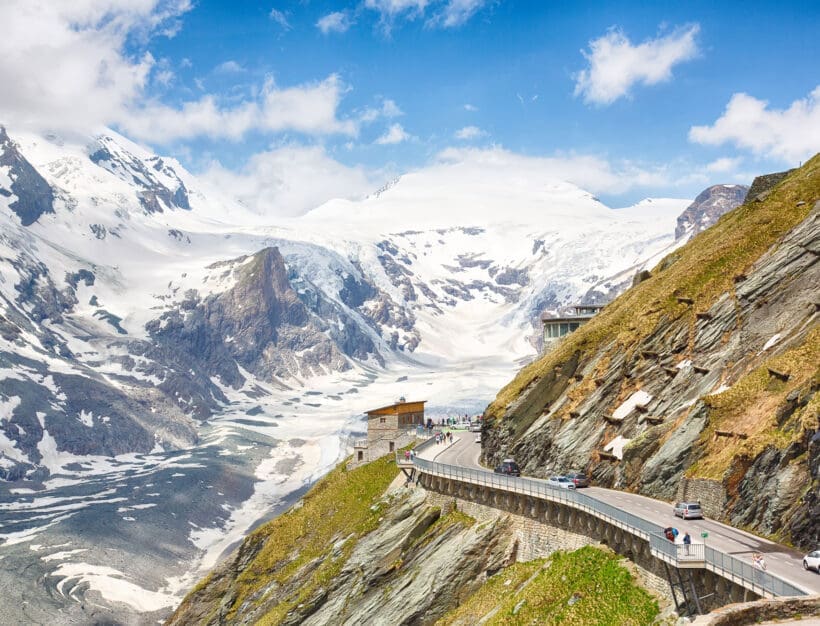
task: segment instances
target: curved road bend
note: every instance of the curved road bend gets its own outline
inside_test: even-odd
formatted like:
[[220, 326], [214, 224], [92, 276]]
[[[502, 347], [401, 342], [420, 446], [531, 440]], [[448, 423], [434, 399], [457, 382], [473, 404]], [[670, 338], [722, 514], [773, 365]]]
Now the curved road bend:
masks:
[[[702, 541], [701, 532], [708, 532], [707, 544], [737, 558], [751, 562], [753, 552], [760, 552], [764, 555], [768, 571], [815, 594], [820, 594], [820, 574], [802, 569], [803, 554], [789, 548], [738, 529], [709, 519], [685, 521], [672, 515], [672, 507], [669, 503], [627, 492], [597, 487], [590, 487], [583, 490], [591, 496], [640, 516], [663, 527], [671, 526], [679, 528], [681, 535], [687, 530], [695, 542]], [[454, 443], [446, 448], [433, 445], [420, 455], [430, 460], [462, 467], [490, 471], [479, 464], [480, 444], [474, 442], [474, 434], [465, 432], [454, 436]]]

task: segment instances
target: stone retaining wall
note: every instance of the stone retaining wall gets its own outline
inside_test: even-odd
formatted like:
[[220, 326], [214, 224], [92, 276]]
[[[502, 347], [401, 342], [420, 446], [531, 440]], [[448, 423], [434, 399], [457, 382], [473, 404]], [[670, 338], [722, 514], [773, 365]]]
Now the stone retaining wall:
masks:
[[[490, 487], [474, 485], [456, 480], [423, 473], [419, 476], [419, 482], [428, 492], [430, 500], [445, 511], [455, 507], [482, 523], [502, 515], [509, 516], [518, 541], [518, 560], [523, 561], [546, 556], [557, 550], [575, 550], [585, 545], [604, 544], [617, 553], [629, 559], [635, 567], [634, 572], [642, 585], [659, 598], [661, 606], [674, 603], [664, 562], [652, 556], [648, 541], [630, 533], [594, 515], [560, 503]], [[740, 585], [702, 568], [681, 570], [682, 581], [674, 568], [669, 568], [669, 573], [675, 576], [676, 582], [685, 582], [687, 593], [694, 587], [700, 600], [701, 611], [707, 612], [731, 603], [757, 600], [757, 596]]]
[[749, 624], [756, 624], [764, 621], [787, 620], [801, 620], [813, 616], [820, 617], [820, 595], [808, 598], [791, 598], [763, 600], [741, 604], [733, 604], [718, 609], [706, 616], [699, 618], [696, 623], [700, 626], [743, 626]]
[[724, 519], [726, 512], [727, 496], [722, 482], [710, 479], [692, 478], [682, 478], [678, 486], [676, 497], [676, 501], [700, 502], [705, 517], [716, 519]]
[[[557, 551], [573, 551], [588, 545], [602, 545], [602, 543], [588, 536], [543, 523], [528, 516], [514, 513], [468, 500], [428, 490], [427, 500], [434, 506], [440, 506], [443, 512], [450, 511], [454, 508], [468, 515], [481, 523], [492, 521], [505, 514], [510, 520], [512, 529], [518, 543], [516, 561], [523, 562], [546, 557]], [[635, 574], [640, 584], [657, 598], [661, 606], [668, 606], [673, 603], [668, 582], [659, 571], [651, 571], [635, 563]]]

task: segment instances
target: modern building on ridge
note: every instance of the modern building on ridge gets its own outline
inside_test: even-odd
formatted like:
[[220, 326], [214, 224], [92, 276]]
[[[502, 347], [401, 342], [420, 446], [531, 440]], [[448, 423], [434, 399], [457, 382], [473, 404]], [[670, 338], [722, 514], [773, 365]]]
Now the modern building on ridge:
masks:
[[571, 307], [566, 311], [556, 315], [548, 312], [542, 313], [541, 318], [543, 329], [544, 348], [545, 352], [551, 349], [557, 341], [574, 331], [602, 310], [605, 304], [580, 304]]

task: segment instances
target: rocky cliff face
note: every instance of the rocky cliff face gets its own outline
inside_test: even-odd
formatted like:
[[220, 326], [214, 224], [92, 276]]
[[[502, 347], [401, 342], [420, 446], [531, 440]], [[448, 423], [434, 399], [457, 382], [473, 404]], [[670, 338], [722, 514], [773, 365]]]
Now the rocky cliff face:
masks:
[[713, 185], [700, 193], [678, 218], [675, 233], [676, 240], [685, 237], [691, 237], [711, 226], [724, 214], [742, 204], [750, 187], [743, 185]]
[[28, 226], [37, 221], [43, 213], [53, 213], [54, 194], [50, 186], [20, 152], [17, 146], [9, 137], [4, 127], [0, 125], [0, 197], [16, 197], [8, 206], [18, 217], [23, 226]]
[[753, 200], [726, 216], [719, 224], [662, 261], [649, 278], [628, 291], [539, 362], [527, 367], [502, 391], [487, 411], [483, 452], [489, 463], [514, 455], [526, 473], [539, 476], [579, 467], [587, 469], [599, 484], [627, 489], [670, 500], [682, 496], [695, 478], [712, 490], [707, 514], [809, 548], [820, 538], [816, 434], [820, 428], [817, 396], [820, 356], [820, 334], [816, 285], [820, 283], [820, 157], [816, 157], [773, 188], [764, 200]]
[[166, 624], [273, 623], [291, 625], [343, 624], [348, 625], [383, 623], [387, 615], [391, 624], [432, 624], [482, 584], [488, 576], [514, 561], [516, 545], [508, 517], [481, 524], [458, 512], [443, 513], [439, 507], [428, 504], [425, 490], [401, 487], [383, 494], [384, 487], [398, 471], [383, 459], [347, 473], [337, 470], [305, 496], [305, 503], [255, 532], [189, 595]]

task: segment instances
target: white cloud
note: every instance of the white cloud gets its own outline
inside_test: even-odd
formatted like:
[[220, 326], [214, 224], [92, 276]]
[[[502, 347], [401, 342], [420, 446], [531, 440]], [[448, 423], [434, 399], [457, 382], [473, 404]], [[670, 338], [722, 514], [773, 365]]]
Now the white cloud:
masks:
[[317, 21], [316, 26], [322, 33], [326, 35], [332, 32], [339, 33], [344, 33], [351, 27], [352, 23], [350, 16], [346, 12], [340, 11], [327, 14]]
[[454, 28], [464, 24], [486, 5], [491, 4], [491, 0], [365, 0], [364, 6], [379, 13], [380, 23], [385, 31], [389, 32], [395, 20], [401, 17], [410, 20], [414, 20], [426, 16], [429, 7], [430, 11], [425, 25], [435, 28]]
[[0, 24], [4, 25], [0, 46], [0, 83], [6, 87], [0, 90], [0, 117], [8, 123], [38, 127], [63, 127], [86, 130], [116, 120], [124, 109], [140, 98], [156, 62], [148, 52], [128, 56], [122, 52], [127, 40], [139, 42], [157, 35], [172, 34], [179, 28], [177, 18], [191, 8], [188, 0], [165, 2], [158, 0], [143, 0], [126, 4], [112, 0], [91, 0], [49, 3], [26, 0], [3, 0], [0, 4]]
[[771, 109], [767, 101], [759, 100], [744, 93], [733, 94], [722, 116], [710, 126], [693, 126], [689, 133], [689, 140], [700, 144], [721, 145], [728, 143], [751, 151], [755, 154], [777, 158], [792, 163], [811, 157], [820, 149], [820, 84], [804, 99], [795, 100], [786, 110]]
[[627, 95], [634, 84], [652, 85], [671, 79], [673, 65], [694, 58], [699, 52], [695, 38], [699, 31], [699, 25], [695, 24], [674, 31], [667, 35], [646, 41], [636, 46], [619, 29], [613, 28], [601, 37], [590, 42], [588, 51], [581, 51], [589, 64], [588, 68], [580, 71], [574, 77], [576, 81], [575, 96], [581, 95], [586, 103], [605, 105]]
[[451, 28], [459, 26], [465, 23], [488, 2], [486, 0], [449, 0], [436, 16], [432, 20], [433, 24], [439, 25], [445, 28]]
[[215, 67], [214, 71], [218, 73], [241, 73], [246, 71], [244, 67], [237, 62], [233, 60], [229, 60], [222, 63]]
[[269, 14], [269, 18], [281, 26], [285, 30], [290, 30], [291, 26], [288, 21], [285, 14], [275, 8], [272, 8]]
[[300, 215], [334, 198], [356, 199], [364, 196], [378, 185], [379, 178], [360, 167], [348, 167], [331, 158], [322, 147], [287, 146], [254, 155], [240, 172], [231, 172], [215, 162], [201, 175], [221, 189], [238, 199], [252, 211], [262, 215], [291, 216]]
[[463, 108], [467, 111], [472, 112], [476, 112], [479, 110], [478, 107], [472, 104], [468, 103], [467, 103], [463, 105]]
[[350, 120], [339, 120], [337, 110], [345, 88], [340, 79], [334, 74], [323, 81], [279, 89], [271, 80], [267, 82], [257, 100], [247, 101], [232, 107], [222, 107], [213, 96], [207, 95], [198, 100], [186, 102], [179, 108], [172, 108], [160, 103], [148, 103], [121, 120], [120, 124], [127, 133], [146, 141], [165, 142], [202, 136], [237, 139], [253, 130], [272, 132], [293, 131], [315, 135], [332, 134], [355, 135], [358, 131], [356, 123]]
[[470, 140], [479, 138], [483, 137], [487, 135], [487, 133], [481, 129], [475, 126], [467, 126], [460, 129], [456, 132], [454, 136], [458, 139], [463, 140]]
[[613, 163], [599, 156], [574, 154], [541, 157], [527, 156], [511, 152], [500, 147], [485, 148], [448, 148], [438, 154], [437, 159], [444, 163], [463, 163], [486, 172], [510, 172], [523, 179], [555, 178], [568, 181], [592, 193], [620, 194], [634, 189], [669, 186], [673, 182], [669, 172], [664, 168], [649, 168], [627, 161]]
[[403, 115], [403, 113], [393, 99], [383, 99], [381, 104], [378, 108], [370, 107], [366, 107], [359, 116], [360, 121], [366, 123], [370, 123], [380, 118], [393, 118]]
[[742, 158], [721, 157], [707, 164], [705, 168], [709, 173], [724, 173], [736, 171], [742, 162]]
[[[356, 136], [359, 122], [338, 117], [339, 103], [349, 88], [333, 74], [324, 80], [283, 87], [268, 81], [253, 95], [236, 104], [205, 92], [202, 97], [172, 107], [150, 96], [149, 87], [166, 85], [175, 79], [167, 62], [155, 60], [149, 52], [138, 52], [153, 37], [178, 31], [180, 16], [191, 8], [191, 0], [142, 0], [126, 3], [115, 0], [80, 0], [52, 3], [23, 0], [4, 0], [0, 2], [0, 22], [6, 26], [0, 41], [0, 84], [15, 87], [0, 90], [0, 120], [14, 126], [46, 130], [93, 132], [106, 125], [116, 126], [135, 139], [162, 144], [198, 136], [237, 139], [252, 131], [275, 133], [293, 131], [313, 135], [337, 134]], [[230, 60], [217, 67], [220, 72], [241, 71], [241, 65]], [[204, 91], [202, 80], [194, 79], [196, 86]]]
[[386, 133], [377, 139], [375, 143], [381, 145], [386, 145], [397, 144], [408, 140], [413, 137], [405, 131], [401, 124], [395, 123], [390, 126]]

